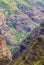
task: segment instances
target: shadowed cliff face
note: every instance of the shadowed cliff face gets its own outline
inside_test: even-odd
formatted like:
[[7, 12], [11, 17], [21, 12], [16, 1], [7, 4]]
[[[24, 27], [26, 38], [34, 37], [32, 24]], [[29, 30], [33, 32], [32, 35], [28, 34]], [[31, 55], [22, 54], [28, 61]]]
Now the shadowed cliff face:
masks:
[[30, 44], [29, 44], [27, 48], [16, 60], [9, 64], [10, 65], [44, 65], [44, 36], [40, 35], [42, 36], [39, 36], [36, 40], [32, 40], [34, 41]]
[[12, 55], [8, 48], [6, 44], [6, 42], [3, 36], [1, 34], [0, 36], [0, 65], [4, 65], [10, 62], [11, 60], [12, 62]]

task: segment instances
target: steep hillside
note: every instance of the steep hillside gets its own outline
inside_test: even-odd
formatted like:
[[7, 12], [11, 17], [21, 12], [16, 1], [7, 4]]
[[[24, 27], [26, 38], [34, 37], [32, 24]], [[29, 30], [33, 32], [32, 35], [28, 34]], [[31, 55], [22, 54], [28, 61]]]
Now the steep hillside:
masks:
[[[44, 35], [44, 26], [43, 28], [40, 26], [41, 22], [44, 22], [44, 1], [42, 0], [0, 0], [0, 26], [2, 30], [2, 33], [7, 43], [5, 44], [7, 44], [9, 49], [12, 53], [14, 59], [16, 57], [24, 51], [24, 49], [26, 49], [28, 44], [30, 44], [33, 40], [34, 39], [41, 34]], [[2, 22], [6, 23], [2, 25]]]

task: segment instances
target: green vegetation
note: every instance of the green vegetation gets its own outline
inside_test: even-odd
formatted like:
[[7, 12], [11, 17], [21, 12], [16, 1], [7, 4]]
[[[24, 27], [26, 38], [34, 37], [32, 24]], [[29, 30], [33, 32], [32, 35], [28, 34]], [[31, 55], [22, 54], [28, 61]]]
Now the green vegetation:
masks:
[[18, 2], [26, 6], [30, 6], [29, 5], [25, 0], [17, 0]]
[[10, 8], [11, 9], [17, 9], [16, 4], [14, 1], [8, 0], [0, 0], [0, 7], [6, 9]]

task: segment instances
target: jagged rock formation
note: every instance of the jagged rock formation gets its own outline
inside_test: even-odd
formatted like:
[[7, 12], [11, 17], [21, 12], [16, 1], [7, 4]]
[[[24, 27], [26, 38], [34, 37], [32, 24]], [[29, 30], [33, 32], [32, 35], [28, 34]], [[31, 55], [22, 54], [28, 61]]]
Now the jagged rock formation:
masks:
[[7, 65], [44, 65], [44, 36], [40, 35], [42, 36], [39, 36], [36, 40], [32, 40], [34, 41], [30, 44], [29, 44], [27, 48], [16, 60], [9, 64]]
[[8, 48], [6, 44], [6, 42], [3, 36], [4, 35], [0, 35], [0, 65], [4, 65], [10, 61], [12, 61], [12, 55]]

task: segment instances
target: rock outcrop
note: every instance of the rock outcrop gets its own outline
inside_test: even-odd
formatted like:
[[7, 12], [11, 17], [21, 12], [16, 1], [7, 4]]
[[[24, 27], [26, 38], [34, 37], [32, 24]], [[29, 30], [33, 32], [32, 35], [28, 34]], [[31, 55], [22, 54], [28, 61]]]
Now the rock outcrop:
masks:
[[1, 65], [5, 65], [5, 63], [9, 63], [7, 62], [12, 61], [12, 55], [9, 49], [8, 48], [8, 47], [4, 38], [3, 35], [0, 35], [0, 63]]

